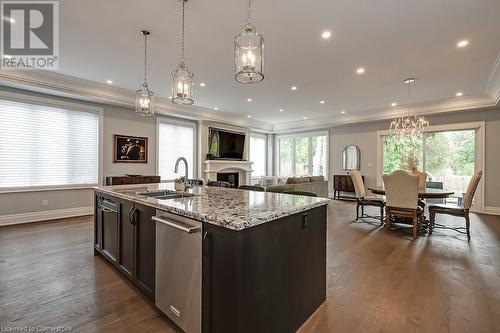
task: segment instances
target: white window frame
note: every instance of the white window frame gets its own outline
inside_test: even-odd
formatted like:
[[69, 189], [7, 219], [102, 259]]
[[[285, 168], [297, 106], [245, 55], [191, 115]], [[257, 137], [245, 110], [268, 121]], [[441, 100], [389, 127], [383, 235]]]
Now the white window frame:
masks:
[[[293, 171], [293, 175], [281, 175], [280, 171], [279, 154], [280, 154], [279, 147], [279, 141], [282, 139], [291, 139], [308, 137], [309, 138], [320, 136], [326, 136], [325, 144], [326, 142], [326, 159], [325, 174], [324, 176], [326, 180], [329, 176], [330, 162], [329, 135], [329, 131], [319, 131], [317, 132], [311, 132], [288, 134], [276, 135], [275, 140], [275, 145], [274, 149], [275, 155], [274, 162], [275, 160], [275, 165], [276, 175], [281, 177], [290, 176], [288, 177], [296, 176], [296, 156], [295, 141], [293, 141], [293, 162], [292, 167]], [[309, 140], [308, 155], [309, 153], [308, 159], [310, 163], [312, 160], [312, 140]], [[311, 170], [311, 166], [309, 165], [308, 169]]]
[[[159, 161], [160, 163], [159, 150], [160, 141], [159, 132], [160, 124], [166, 124], [170, 125], [188, 127], [193, 128], [193, 178], [198, 178], [198, 143], [197, 139], [198, 133], [198, 125], [196, 121], [193, 121], [176, 118], [161, 116], [157, 116], [156, 127], [156, 174], [159, 175]], [[166, 183], [172, 182], [175, 180], [163, 180], [162, 178], [161, 182]]]
[[[264, 176], [268, 176], [269, 175], [268, 168], [268, 146], [269, 142], [268, 135], [265, 133], [253, 131], [251, 131], [249, 135], [249, 137], [248, 156], [250, 160], [250, 153], [251, 149], [250, 145], [251, 139], [252, 136], [264, 138], [265, 140], [265, 147], [266, 145], [265, 154], [265, 164], [264, 168], [265, 172]], [[251, 178], [252, 184], [260, 179], [260, 176], [253, 176], [252, 174]]]
[[[470, 211], [484, 213], [484, 184], [486, 177], [484, 166], [485, 166], [485, 121], [481, 122], [474, 122], [451, 124], [444, 125], [430, 126], [428, 132], [441, 132], [448, 131], [471, 130], [476, 130], [475, 135], [475, 170], [483, 170], [483, 176], [481, 181], [478, 186], [475, 197], [475, 205]], [[389, 130], [377, 131], [377, 164], [376, 168], [377, 176], [377, 185], [382, 186], [383, 182], [382, 177], [384, 156], [383, 155], [383, 144], [384, 136], [395, 134]]]
[[42, 191], [70, 190], [77, 189], [89, 189], [94, 186], [103, 184], [103, 108], [80, 103], [71, 102], [54, 98], [50, 98], [33, 95], [29, 95], [22, 93], [9, 92], [5, 91], [0, 91], [0, 99], [10, 101], [64, 109], [96, 113], [98, 116], [98, 136], [97, 141], [98, 147], [97, 154], [98, 152], [97, 161], [98, 170], [97, 178], [98, 182], [94, 184], [74, 185], [34, 186], [4, 188], [0, 189], [0, 194], [9, 193], [37, 192]]

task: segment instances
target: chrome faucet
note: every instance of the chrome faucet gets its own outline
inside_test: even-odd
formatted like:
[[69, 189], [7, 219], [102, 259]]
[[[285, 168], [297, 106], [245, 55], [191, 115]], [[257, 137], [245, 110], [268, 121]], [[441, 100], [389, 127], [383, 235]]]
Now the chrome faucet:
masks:
[[183, 161], [185, 165], [185, 189], [191, 188], [190, 187], [190, 185], [188, 183], [188, 164], [187, 160], [183, 157], [179, 157], [176, 161], [175, 163], [175, 167], [174, 172], [177, 173], [178, 173], [178, 168], [180, 160], [181, 161]]

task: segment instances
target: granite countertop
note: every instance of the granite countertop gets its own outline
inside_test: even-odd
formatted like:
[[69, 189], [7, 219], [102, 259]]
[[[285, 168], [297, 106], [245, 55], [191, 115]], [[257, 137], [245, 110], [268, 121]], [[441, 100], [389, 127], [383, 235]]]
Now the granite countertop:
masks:
[[168, 212], [234, 230], [241, 230], [310, 209], [328, 204], [330, 200], [326, 198], [309, 197], [267, 192], [260, 192], [243, 190], [201, 186], [187, 190], [195, 196], [164, 200], [141, 195], [138, 193], [165, 190], [173, 190], [173, 183], [157, 183], [153, 184], [106, 186], [94, 187], [95, 191], [101, 192], [149, 206]]

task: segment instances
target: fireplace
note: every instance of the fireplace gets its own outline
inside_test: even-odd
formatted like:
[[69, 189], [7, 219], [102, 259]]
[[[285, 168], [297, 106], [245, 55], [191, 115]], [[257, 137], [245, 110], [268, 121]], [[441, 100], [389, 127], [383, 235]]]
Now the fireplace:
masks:
[[239, 186], [239, 173], [237, 172], [224, 172], [222, 173], [217, 173], [217, 181], [222, 181], [230, 183], [233, 186], [231, 187], [238, 188]]

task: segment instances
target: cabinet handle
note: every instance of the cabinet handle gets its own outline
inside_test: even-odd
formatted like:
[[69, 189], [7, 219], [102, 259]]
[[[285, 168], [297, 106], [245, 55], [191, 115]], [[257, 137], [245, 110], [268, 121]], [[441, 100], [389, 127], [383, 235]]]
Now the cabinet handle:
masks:
[[132, 207], [129, 212], [129, 221], [132, 225], [136, 225], [136, 213], [137, 209], [138, 208]]
[[303, 216], [303, 228], [308, 228], [309, 224], [308, 219], [309, 218], [309, 214], [308, 213], [304, 213]]
[[100, 208], [104, 213], [117, 213], [117, 211], [106, 207], [101, 205]]
[[176, 222], [153, 216], [152, 219], [153, 221], [165, 224], [174, 228], [185, 232], [191, 234], [201, 231], [201, 228], [197, 226], [192, 227], [192, 226], [187, 225], [183, 224], [180, 224], [180, 222]]
[[210, 257], [211, 247], [211, 243], [210, 245], [211, 239], [211, 235], [209, 232], [205, 232], [203, 236], [202, 245], [202, 252], [204, 257]]

